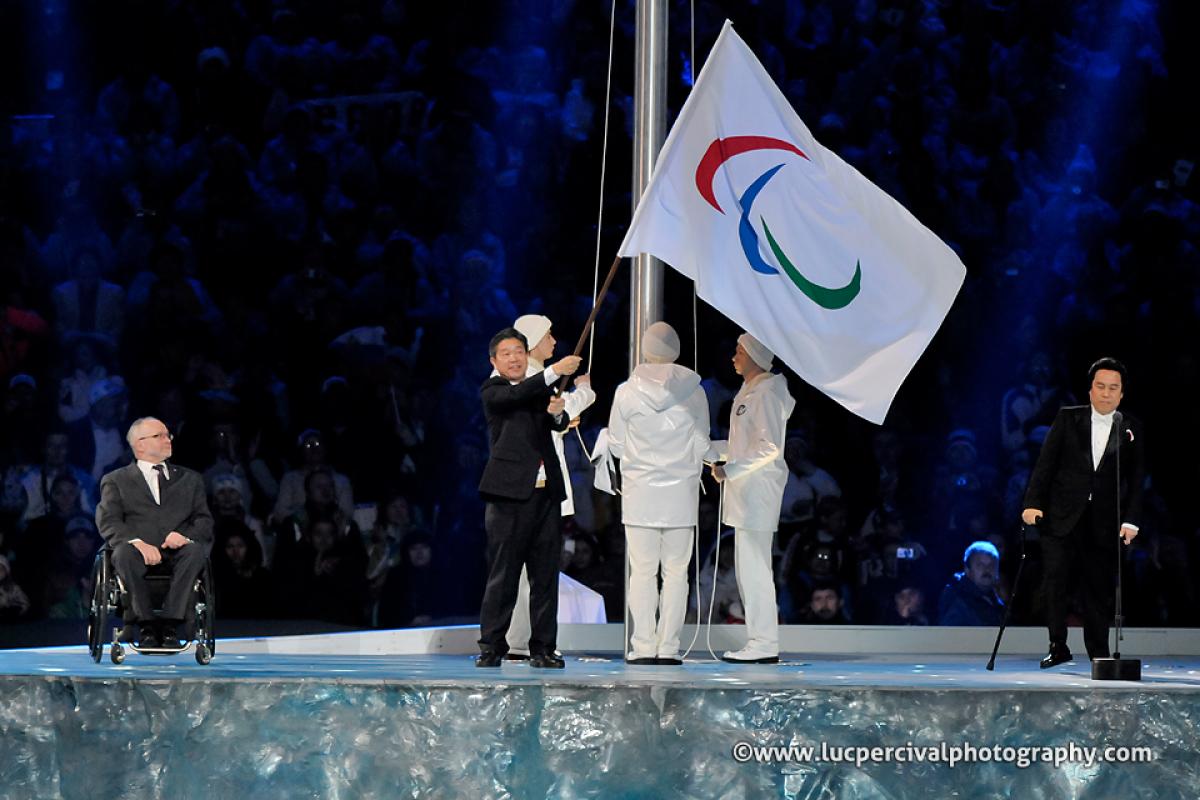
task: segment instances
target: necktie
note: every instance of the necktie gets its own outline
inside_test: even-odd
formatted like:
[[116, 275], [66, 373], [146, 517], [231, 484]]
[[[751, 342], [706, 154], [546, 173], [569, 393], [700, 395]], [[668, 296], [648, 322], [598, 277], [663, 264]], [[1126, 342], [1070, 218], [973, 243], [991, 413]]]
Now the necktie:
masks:
[[160, 506], [162, 503], [162, 499], [165, 476], [165, 468], [163, 464], [157, 464], [152, 467], [156, 474], [157, 490], [158, 488], [157, 496]]

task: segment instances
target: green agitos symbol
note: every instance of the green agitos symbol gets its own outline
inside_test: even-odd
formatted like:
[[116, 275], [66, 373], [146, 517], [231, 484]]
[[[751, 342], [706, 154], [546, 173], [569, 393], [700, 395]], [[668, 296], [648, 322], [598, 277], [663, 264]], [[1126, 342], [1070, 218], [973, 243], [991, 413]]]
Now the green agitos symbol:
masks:
[[[727, 160], [735, 155], [756, 150], [786, 150], [809, 160], [807, 156], [792, 144], [778, 139], [756, 136], [738, 136], [713, 140], [699, 163], [696, 172], [696, 186], [702, 197], [719, 212], [725, 213], [717, 202], [712, 186], [716, 170]], [[860, 292], [862, 274], [861, 263], [857, 261], [853, 276], [846, 285], [836, 288], [822, 286], [805, 277], [786, 255], [773, 235], [765, 219], [760, 217], [769, 247], [785, 273], [803, 294], [821, 307], [832, 310], [844, 308], [854, 300]], [[761, 274], [772, 275], [778, 274], [778, 270], [766, 262], [760, 252], [758, 235], [751, 222], [752, 206], [759, 193], [784, 165], [779, 164], [765, 172], [753, 181], [738, 200], [743, 212], [739, 221], [739, 239], [746, 258], [752, 269]]]

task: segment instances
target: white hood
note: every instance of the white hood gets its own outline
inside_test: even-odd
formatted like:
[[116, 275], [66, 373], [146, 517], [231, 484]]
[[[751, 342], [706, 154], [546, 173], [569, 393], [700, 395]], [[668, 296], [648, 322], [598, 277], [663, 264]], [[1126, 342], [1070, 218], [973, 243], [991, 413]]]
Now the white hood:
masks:
[[693, 371], [677, 364], [654, 364], [644, 363], [636, 366], [628, 382], [631, 389], [654, 411], [659, 412], [676, 405], [684, 403], [700, 385], [701, 380], [699, 375]]
[[617, 387], [610, 416], [608, 432], [611, 454], [620, 459], [623, 484], [622, 517], [625, 524], [661, 528], [688, 527], [696, 523], [700, 474], [703, 459], [709, 449], [708, 433], [709, 425], [707, 402], [698, 376], [694, 371], [676, 364], [642, 364], [635, 368], [629, 380]]
[[789, 392], [786, 378], [782, 374], [772, 373], [765, 379], [761, 383], [761, 390], [770, 392], [780, 403], [786, 410], [789, 417], [795, 402]]

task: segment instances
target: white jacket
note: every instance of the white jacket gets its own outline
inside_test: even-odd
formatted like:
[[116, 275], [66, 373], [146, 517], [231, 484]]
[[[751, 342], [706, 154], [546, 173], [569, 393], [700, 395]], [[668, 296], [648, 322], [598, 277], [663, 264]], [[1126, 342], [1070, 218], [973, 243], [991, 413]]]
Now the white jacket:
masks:
[[613, 456], [621, 459], [623, 523], [627, 525], [650, 527], [688, 527], [697, 524], [699, 482], [704, 460], [710, 449], [708, 404], [699, 377], [694, 371], [676, 364], [641, 364], [635, 368], [629, 380], [619, 386], [615, 393], [608, 428], [609, 449]]
[[[561, 506], [561, 517], [574, 515], [573, 489], [564, 451], [564, 437], [570, 433], [570, 428], [566, 431], [552, 431], [553, 441], [563, 479], [566, 497]], [[595, 402], [596, 394], [589, 385], [577, 385], [571, 391], [564, 393], [565, 411], [569, 419], [574, 419]], [[527, 378], [543, 372], [546, 367], [531, 357], [527, 363]], [[492, 376], [499, 375], [497, 371], [493, 370]]]
[[729, 429], [730, 440], [712, 443], [719, 459], [727, 461], [724, 467], [726, 477], [722, 521], [731, 527], [774, 532], [778, 527], [784, 489], [787, 481], [788, 471], [784, 458], [784, 449], [786, 422], [794, 409], [795, 401], [788, 391], [785, 377], [776, 374], [764, 373], [743, 384], [733, 401]]

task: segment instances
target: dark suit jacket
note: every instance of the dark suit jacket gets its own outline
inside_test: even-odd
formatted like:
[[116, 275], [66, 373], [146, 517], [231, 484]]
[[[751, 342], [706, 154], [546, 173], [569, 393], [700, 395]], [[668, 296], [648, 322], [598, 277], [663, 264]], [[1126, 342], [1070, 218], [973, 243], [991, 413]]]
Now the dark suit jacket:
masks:
[[490, 377], [481, 387], [481, 396], [489, 433], [489, 457], [478, 488], [483, 496], [526, 501], [532, 496], [540, 462], [546, 465], [546, 490], [560, 503], [566, 496], [551, 433], [567, 429], [569, 420], [564, 412], [555, 420], [545, 411], [553, 390], [545, 384], [544, 373], [538, 373], [514, 385], [501, 376]]
[[161, 545], [169, 532], [176, 531], [195, 542], [210, 546], [213, 539], [213, 519], [207, 505], [204, 481], [197, 472], [168, 464], [169, 480], [163, 482], [161, 493], [162, 505], [156, 504], [150, 489], [135, 461], [103, 476], [101, 483], [101, 498], [96, 510], [96, 522], [100, 533], [107, 543], [112, 547], [138, 539], [156, 547]]
[[[1024, 507], [1041, 509], [1044, 513], [1043, 529], [1052, 536], [1069, 535], [1086, 508], [1090, 496], [1096, 508], [1098, 521], [1111, 520], [1114, 545], [1120, 524], [1140, 525], [1144, 476], [1144, 439], [1140, 422], [1116, 410], [1107, 446], [1098, 467], [1093, 469], [1091, 442], [1091, 405], [1061, 408], [1040, 451], [1025, 494]], [[1120, 516], [1118, 521], [1117, 496], [1118, 454], [1121, 487]]]

